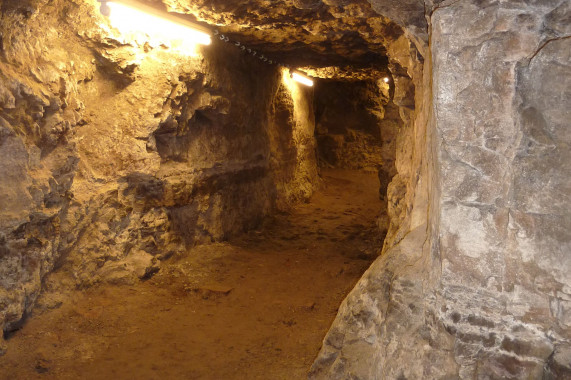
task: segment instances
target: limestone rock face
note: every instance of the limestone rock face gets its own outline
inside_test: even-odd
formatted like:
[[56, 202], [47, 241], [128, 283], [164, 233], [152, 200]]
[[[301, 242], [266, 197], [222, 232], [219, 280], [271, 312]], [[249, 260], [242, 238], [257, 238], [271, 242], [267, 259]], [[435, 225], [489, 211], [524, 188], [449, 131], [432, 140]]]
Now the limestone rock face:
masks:
[[435, 3], [430, 13], [430, 53], [425, 55], [424, 80], [412, 75], [416, 100], [412, 114], [408, 103], [399, 101], [402, 120], [413, 119], [412, 134], [397, 153], [397, 176], [389, 186], [389, 193], [404, 192], [405, 206], [392, 212], [401, 221], [395, 234], [388, 234], [384, 252], [345, 300], [311, 371], [312, 379], [483, 378], [570, 378], [569, 351], [571, 336], [569, 327], [570, 217], [569, 127], [570, 114], [570, 45], [568, 25], [568, 1], [525, 2], [463, 1]]
[[[164, 0], [169, 10], [193, 15], [199, 20], [217, 26], [221, 34], [241, 43], [278, 62], [296, 67], [311, 67], [312, 74], [321, 77], [331, 77], [332, 73], [341, 76], [347, 71], [353, 79], [359, 68], [366, 70], [360, 74], [363, 80], [378, 77], [377, 71], [386, 72], [388, 62], [386, 57], [387, 49], [403, 35], [403, 29], [384, 14], [376, 12], [366, 0], [260, 0], [254, 1]], [[325, 71], [313, 70], [325, 67]]]
[[[184, 251], [188, 246], [221, 240], [257, 225], [275, 207], [285, 208], [310, 196], [317, 177], [311, 114], [311, 93], [301, 91], [291, 83], [285, 84], [281, 72], [222, 44], [186, 54], [138, 39], [128, 39], [110, 28], [93, 1], [8, 1], [1, 4], [0, 85], [0, 308], [0, 323], [5, 331], [15, 328], [31, 310], [42, 287], [55, 292], [70, 287], [85, 287], [101, 281], [125, 284], [151, 275], [160, 268], [160, 261]], [[275, 123], [277, 109], [292, 116]]]
[[506, 9], [500, 4], [481, 5], [466, 3], [440, 9], [433, 14], [435, 102], [437, 124], [440, 197], [439, 252], [442, 265], [441, 292], [444, 304], [440, 316], [448, 328], [456, 335], [455, 354], [461, 377], [540, 377], [550, 366], [545, 364], [556, 347], [569, 344], [570, 333], [569, 316], [570, 257], [571, 197], [571, 168], [565, 164], [570, 159], [569, 142], [571, 43], [555, 30], [545, 27], [565, 2], [550, 1], [533, 5], [516, 2]]
[[[382, 132], [381, 123], [384, 118], [384, 109], [382, 92], [376, 82], [322, 82], [316, 90], [316, 133], [319, 153], [322, 164], [343, 168], [376, 170], [383, 165], [383, 158], [381, 153], [382, 145], [381, 136]], [[384, 104], [389, 100], [385, 99]]]
[[448, 334], [431, 310], [434, 299], [426, 285], [428, 278], [423, 257], [427, 256], [431, 246], [425, 244], [426, 224], [418, 227], [392, 248], [375, 261], [340, 307], [338, 315], [324, 341], [323, 346], [310, 372], [310, 379], [373, 379], [428, 378], [433, 379], [454, 378], [457, 373], [457, 365], [452, 354], [454, 345], [453, 335]]
[[[5, 331], [16, 329], [35, 303], [42, 288], [53, 292], [100, 282], [129, 283], [159, 271], [161, 261], [193, 245], [221, 240], [252, 227], [275, 208], [283, 210], [310, 196], [317, 178], [314, 131], [336, 129], [319, 122], [337, 119], [334, 111], [322, 120], [311, 90], [300, 89], [275, 65], [268, 65], [236, 45], [236, 40], [284, 64], [303, 67], [314, 76], [336, 80], [374, 82], [388, 74], [393, 83], [366, 112], [378, 119], [381, 131], [370, 154], [382, 156], [381, 190], [386, 196], [389, 220], [380, 221], [387, 233], [382, 254], [346, 299], [311, 370], [311, 377], [320, 379], [571, 378], [571, 247], [570, 96], [571, 46], [568, 1], [430, 0], [281, 0], [277, 1], [149, 0], [152, 5], [164, 7], [213, 26], [233, 42], [227, 45], [217, 40], [210, 48], [179, 52], [167, 44], [123, 36], [111, 29], [93, 0], [4, 0], [0, 7], [0, 324]], [[352, 127], [354, 143], [369, 142], [369, 133]], [[339, 157], [355, 155], [344, 136]], [[59, 302], [56, 296], [44, 299], [46, 305]]]
[[[407, 56], [406, 52], [413, 53], [415, 49], [405, 48], [391, 64], [393, 76], [398, 78], [391, 92], [391, 101], [385, 110], [390, 123], [381, 125], [381, 131], [388, 130], [395, 140], [387, 144], [396, 150], [391, 172], [393, 176], [387, 188], [388, 211], [390, 222], [381, 257], [372, 265], [342, 304], [335, 320], [325, 339], [321, 350], [311, 369], [310, 379], [347, 379], [445, 378], [458, 372], [452, 353], [454, 340], [437, 317], [434, 309], [436, 298], [431, 287], [433, 273], [425, 268], [430, 267], [431, 246], [429, 237], [430, 229], [427, 219], [429, 200], [430, 166], [426, 149], [431, 140], [429, 126], [430, 94], [429, 77], [422, 74], [430, 70], [428, 62], [422, 67], [415, 56]], [[415, 97], [414, 106], [403, 94]], [[405, 77], [409, 71], [412, 77]]]
[[287, 71], [283, 71], [282, 80], [272, 98], [268, 128], [268, 134], [270, 141], [269, 165], [273, 176], [273, 184], [277, 196], [276, 207], [280, 210], [284, 211], [300, 201], [305, 201], [312, 195], [314, 186], [318, 181], [315, 132], [315, 121], [312, 91], [306, 87], [301, 87], [292, 80]]
[[[434, 1], [431, 0], [371, 0], [370, 2], [374, 10], [388, 18], [405, 29], [409, 38], [419, 45], [418, 47], [423, 46], [428, 42], [428, 33], [427, 22], [425, 16], [425, 11], [428, 5]], [[435, 0], [434, 2], [439, 2], [439, 0]]]

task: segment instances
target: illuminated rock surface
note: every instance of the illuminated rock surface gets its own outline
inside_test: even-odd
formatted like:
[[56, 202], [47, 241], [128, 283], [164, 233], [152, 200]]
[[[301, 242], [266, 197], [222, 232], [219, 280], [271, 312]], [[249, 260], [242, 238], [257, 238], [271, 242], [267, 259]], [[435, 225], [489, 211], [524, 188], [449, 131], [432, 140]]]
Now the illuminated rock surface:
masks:
[[[257, 226], [270, 211], [310, 197], [317, 175], [313, 142], [313, 121], [306, 116], [312, 113], [305, 89], [299, 89], [270, 67], [249, 59], [227, 45], [218, 45], [193, 57], [174, 55], [160, 47], [130, 47], [97, 26], [104, 22], [92, 4], [31, 2], [9, 2], [2, 5], [3, 50], [1, 92], [2, 161], [1, 202], [2, 257], [0, 266], [2, 317], [5, 329], [13, 329], [33, 306], [45, 274], [56, 268], [72, 277], [61, 281], [54, 276], [45, 286], [58, 288], [62, 281], [81, 287], [104, 281], [124, 284], [157, 271], [160, 261], [195, 244], [220, 240]], [[67, 29], [44, 28], [65, 13]], [[278, 108], [288, 116], [277, 121], [274, 110]]]
[[[416, 90], [417, 129], [424, 135], [425, 122], [418, 109], [421, 103], [431, 108], [426, 141], [412, 151], [428, 145], [422, 164], [413, 166], [418, 173], [410, 226], [402, 219], [407, 232], [392, 242], [386, 240], [384, 254], [369, 270], [344, 302], [309, 377], [322, 379], [513, 378], [566, 378], [570, 376], [569, 345], [570, 334], [569, 307], [571, 277], [570, 214], [570, 166], [563, 164], [569, 157], [569, 88], [571, 47], [568, 27], [563, 20], [570, 14], [567, 2], [443, 2], [431, 15], [431, 66], [425, 66], [425, 73], [432, 72], [432, 86], [420, 101]], [[388, 188], [411, 186], [411, 182], [399, 182], [397, 177]], [[415, 209], [429, 214], [428, 224], [425, 216], [415, 217]]]
[[[570, 131], [571, 46], [568, 1], [384, 0], [206, 1], [165, 0], [163, 6], [211, 26], [233, 41], [225, 44], [215, 36], [213, 45], [182, 55], [163, 45], [127, 40], [107, 26], [94, 1], [4, 0], [0, 6], [0, 320], [5, 332], [18, 328], [43, 289], [52, 294], [101, 282], [130, 283], [151, 276], [165, 259], [194, 245], [223, 240], [257, 226], [266, 216], [309, 198], [318, 184], [317, 154], [320, 135], [333, 139], [336, 162], [359, 167], [380, 166], [381, 193], [389, 216], [379, 216], [379, 235], [386, 235], [383, 253], [346, 298], [309, 375], [318, 379], [523, 378], [565, 378], [570, 376], [571, 301], [571, 200]], [[319, 90], [294, 86], [287, 74], [240, 49], [236, 40], [278, 62], [300, 68], [331, 83], [332, 92], [374, 84], [373, 99], [359, 103], [380, 132], [373, 144], [363, 121], [355, 129], [334, 110], [320, 115]], [[377, 82], [385, 76], [391, 77], [387, 92]], [[343, 133], [329, 133], [341, 124]], [[351, 133], [356, 144], [346, 144]]]

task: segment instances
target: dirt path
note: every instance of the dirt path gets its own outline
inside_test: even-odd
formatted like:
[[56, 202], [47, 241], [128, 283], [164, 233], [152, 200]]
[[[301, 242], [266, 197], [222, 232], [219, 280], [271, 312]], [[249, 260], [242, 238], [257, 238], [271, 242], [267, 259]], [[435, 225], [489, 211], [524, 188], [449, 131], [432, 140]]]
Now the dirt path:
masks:
[[374, 258], [381, 242], [375, 242], [375, 219], [380, 208], [378, 197], [378, 181], [375, 174], [328, 169], [323, 173], [324, 185], [308, 204], [299, 205], [290, 215], [279, 215], [266, 222], [264, 227], [227, 243], [198, 247], [190, 251], [187, 257], [170, 261], [150, 280], [131, 286], [101, 286], [76, 294], [59, 308], [36, 315], [8, 341], [8, 353], [0, 359], [0, 379], [304, 379], [342, 300]]

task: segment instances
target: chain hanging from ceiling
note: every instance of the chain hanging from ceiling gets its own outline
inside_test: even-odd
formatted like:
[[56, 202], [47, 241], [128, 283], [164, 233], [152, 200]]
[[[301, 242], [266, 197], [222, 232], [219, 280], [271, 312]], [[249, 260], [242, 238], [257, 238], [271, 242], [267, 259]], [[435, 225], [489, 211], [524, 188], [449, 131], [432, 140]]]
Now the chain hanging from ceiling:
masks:
[[253, 49], [248, 47], [240, 42], [231, 40], [227, 35], [221, 34], [219, 30], [215, 29], [213, 32], [213, 35], [223, 42], [231, 44], [235, 46], [244, 52], [252, 56], [269, 65], [277, 65], [275, 66], [286, 68], [290, 70], [294, 70], [291, 65], [283, 64], [282, 63], [264, 56], [265, 55]]

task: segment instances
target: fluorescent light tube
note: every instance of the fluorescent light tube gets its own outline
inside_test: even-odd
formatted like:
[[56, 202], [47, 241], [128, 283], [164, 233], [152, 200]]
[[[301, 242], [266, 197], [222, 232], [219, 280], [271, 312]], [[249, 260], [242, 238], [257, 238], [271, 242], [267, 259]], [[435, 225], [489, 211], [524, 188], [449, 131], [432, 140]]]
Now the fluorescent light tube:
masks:
[[307, 86], [313, 86], [314, 82], [313, 81], [310, 77], [304, 75], [298, 72], [292, 72], [291, 74], [291, 78], [294, 80]]
[[142, 33], [146, 34], [150, 37], [159, 40], [178, 40], [206, 45], [211, 44], [211, 34], [208, 29], [173, 15], [167, 12], [163, 12], [147, 5], [130, 0], [99, 0], [102, 4], [101, 8], [103, 14], [109, 17], [111, 25], [123, 33]]

